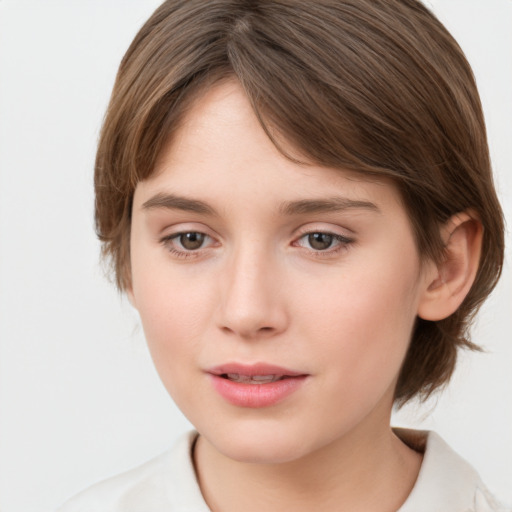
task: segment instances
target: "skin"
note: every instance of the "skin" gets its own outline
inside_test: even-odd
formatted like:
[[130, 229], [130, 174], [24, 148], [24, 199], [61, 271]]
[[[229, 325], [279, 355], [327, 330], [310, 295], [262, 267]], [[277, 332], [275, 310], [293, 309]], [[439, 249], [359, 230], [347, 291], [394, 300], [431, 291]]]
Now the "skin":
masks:
[[[137, 185], [134, 198], [131, 238], [132, 286], [127, 295], [138, 310], [157, 371], [171, 396], [200, 433], [194, 456], [199, 483], [207, 503], [213, 511], [250, 510], [304, 510], [397, 511], [412, 489], [421, 465], [421, 455], [411, 450], [396, 437], [389, 425], [395, 385], [418, 312], [432, 303], [431, 290], [438, 273], [434, 265], [421, 266], [408, 216], [392, 183], [366, 180], [342, 170], [294, 163], [278, 152], [262, 130], [240, 86], [235, 81], [216, 85], [195, 101], [177, 133], [162, 154], [153, 176]], [[226, 362], [275, 364], [309, 375], [299, 390], [274, 406], [256, 409], [233, 406], [215, 391], [205, 370]], [[312, 212], [283, 211], [283, 204], [327, 199], [356, 201], [356, 206]], [[321, 232], [336, 235], [328, 249], [313, 247], [308, 234]], [[180, 233], [202, 233], [206, 235], [197, 249], [185, 248]], [[176, 196], [205, 203], [203, 210], [196, 204], [175, 201]], [[161, 199], [172, 194], [174, 201]]]

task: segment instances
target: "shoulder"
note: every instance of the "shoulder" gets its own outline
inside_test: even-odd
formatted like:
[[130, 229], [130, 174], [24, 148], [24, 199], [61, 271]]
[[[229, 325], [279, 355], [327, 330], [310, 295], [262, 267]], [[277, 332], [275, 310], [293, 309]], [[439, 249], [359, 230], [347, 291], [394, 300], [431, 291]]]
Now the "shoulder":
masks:
[[433, 432], [423, 432], [400, 429], [396, 429], [395, 433], [407, 444], [416, 449], [423, 444], [424, 448], [424, 457], [421, 469], [414, 487], [411, 493], [399, 512], [430, 512], [434, 510], [449, 510], [453, 512], [510, 512], [500, 505], [487, 488], [474, 468], [464, 459], [453, 450], [447, 444], [440, 436]]
[[182, 511], [199, 512], [208, 511], [201, 495], [196, 479], [191, 456], [191, 449], [197, 437], [197, 433], [191, 432], [179, 439], [173, 448], [141, 465], [128, 471], [98, 483], [80, 493], [64, 504], [57, 512], [149, 512], [163, 510], [170, 511]]

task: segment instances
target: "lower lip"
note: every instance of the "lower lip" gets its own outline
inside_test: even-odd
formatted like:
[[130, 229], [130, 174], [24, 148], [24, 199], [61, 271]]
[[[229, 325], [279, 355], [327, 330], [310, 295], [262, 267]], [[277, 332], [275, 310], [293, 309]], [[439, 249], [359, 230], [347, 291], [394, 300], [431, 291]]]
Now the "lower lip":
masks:
[[235, 382], [219, 376], [210, 374], [214, 388], [220, 395], [230, 403], [239, 407], [256, 408], [268, 407], [276, 404], [282, 401], [301, 387], [307, 377], [306, 375], [287, 378], [270, 383], [264, 384], [251, 384]]

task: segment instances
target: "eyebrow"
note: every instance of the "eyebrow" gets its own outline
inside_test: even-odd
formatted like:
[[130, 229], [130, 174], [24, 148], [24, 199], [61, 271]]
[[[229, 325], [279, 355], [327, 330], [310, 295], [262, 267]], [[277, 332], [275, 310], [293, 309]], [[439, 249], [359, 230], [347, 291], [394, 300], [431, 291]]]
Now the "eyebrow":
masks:
[[171, 209], [180, 210], [202, 214], [211, 215], [216, 215], [216, 212], [206, 203], [202, 201], [179, 196], [173, 194], [159, 193], [154, 196], [144, 203], [141, 207], [145, 210], [158, 209]]
[[280, 208], [280, 212], [285, 215], [296, 215], [312, 213], [317, 213], [334, 212], [351, 209], [360, 209], [372, 211], [377, 213], [381, 213], [381, 211], [376, 204], [368, 201], [354, 200], [342, 197], [333, 197], [328, 199], [300, 200], [283, 203]]
[[[334, 212], [351, 209], [361, 209], [381, 213], [380, 209], [374, 203], [367, 201], [357, 200], [341, 197], [334, 197], [327, 199], [308, 199], [292, 201], [282, 203], [279, 209], [280, 213], [287, 216], [300, 215], [312, 213], [317, 213]], [[164, 209], [179, 210], [214, 216], [218, 213], [209, 205], [202, 201], [166, 193], [159, 193], [143, 203], [142, 207], [144, 210], [159, 209]]]

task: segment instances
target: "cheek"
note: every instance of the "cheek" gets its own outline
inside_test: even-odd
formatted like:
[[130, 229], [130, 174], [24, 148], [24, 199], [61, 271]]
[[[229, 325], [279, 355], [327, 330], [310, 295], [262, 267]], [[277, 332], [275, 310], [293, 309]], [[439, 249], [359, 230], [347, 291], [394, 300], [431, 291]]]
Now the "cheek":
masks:
[[191, 285], [182, 286], [179, 281], [171, 280], [168, 285], [161, 280], [155, 282], [148, 279], [144, 283], [143, 287], [139, 289], [137, 297], [138, 309], [149, 345], [162, 345], [166, 346], [179, 345], [179, 341], [185, 336], [188, 340], [188, 346], [194, 346], [195, 338], [203, 331], [205, 310], [210, 302], [203, 286]]
[[146, 339], [156, 368], [168, 390], [175, 376], [179, 375], [186, 362], [190, 367], [190, 362], [198, 352], [207, 326], [207, 319], [212, 317], [212, 309], [214, 302], [211, 298], [211, 288], [207, 281], [186, 273], [173, 271], [168, 262], [155, 260], [151, 261], [142, 254], [134, 253], [132, 260], [133, 290], [135, 302], [143, 327]]
[[197, 379], [197, 361], [201, 352], [201, 341], [204, 337], [204, 316], [201, 306], [204, 301], [204, 296], [201, 291], [190, 286], [185, 288], [186, 292], [180, 291], [179, 283], [174, 282], [172, 286], [166, 286], [162, 281], [156, 282], [147, 281], [139, 293], [140, 304], [139, 313], [148, 347], [156, 370], [165, 388], [181, 410], [185, 412], [199, 397], [196, 387]]
[[[401, 261], [397, 256], [392, 264], [361, 259], [358, 265], [347, 267], [346, 273], [342, 268], [336, 279], [326, 280], [322, 286], [302, 295], [300, 309], [309, 314], [303, 316], [304, 320], [300, 330], [309, 332], [308, 338], [315, 338], [322, 349], [315, 354], [318, 364], [324, 366], [331, 381], [342, 381], [341, 386], [348, 393], [360, 395], [366, 387], [376, 392], [386, 389], [397, 376], [406, 353], [416, 316], [416, 295], [417, 267], [411, 264], [415, 259]], [[313, 318], [315, 322], [308, 322], [307, 318]]]

